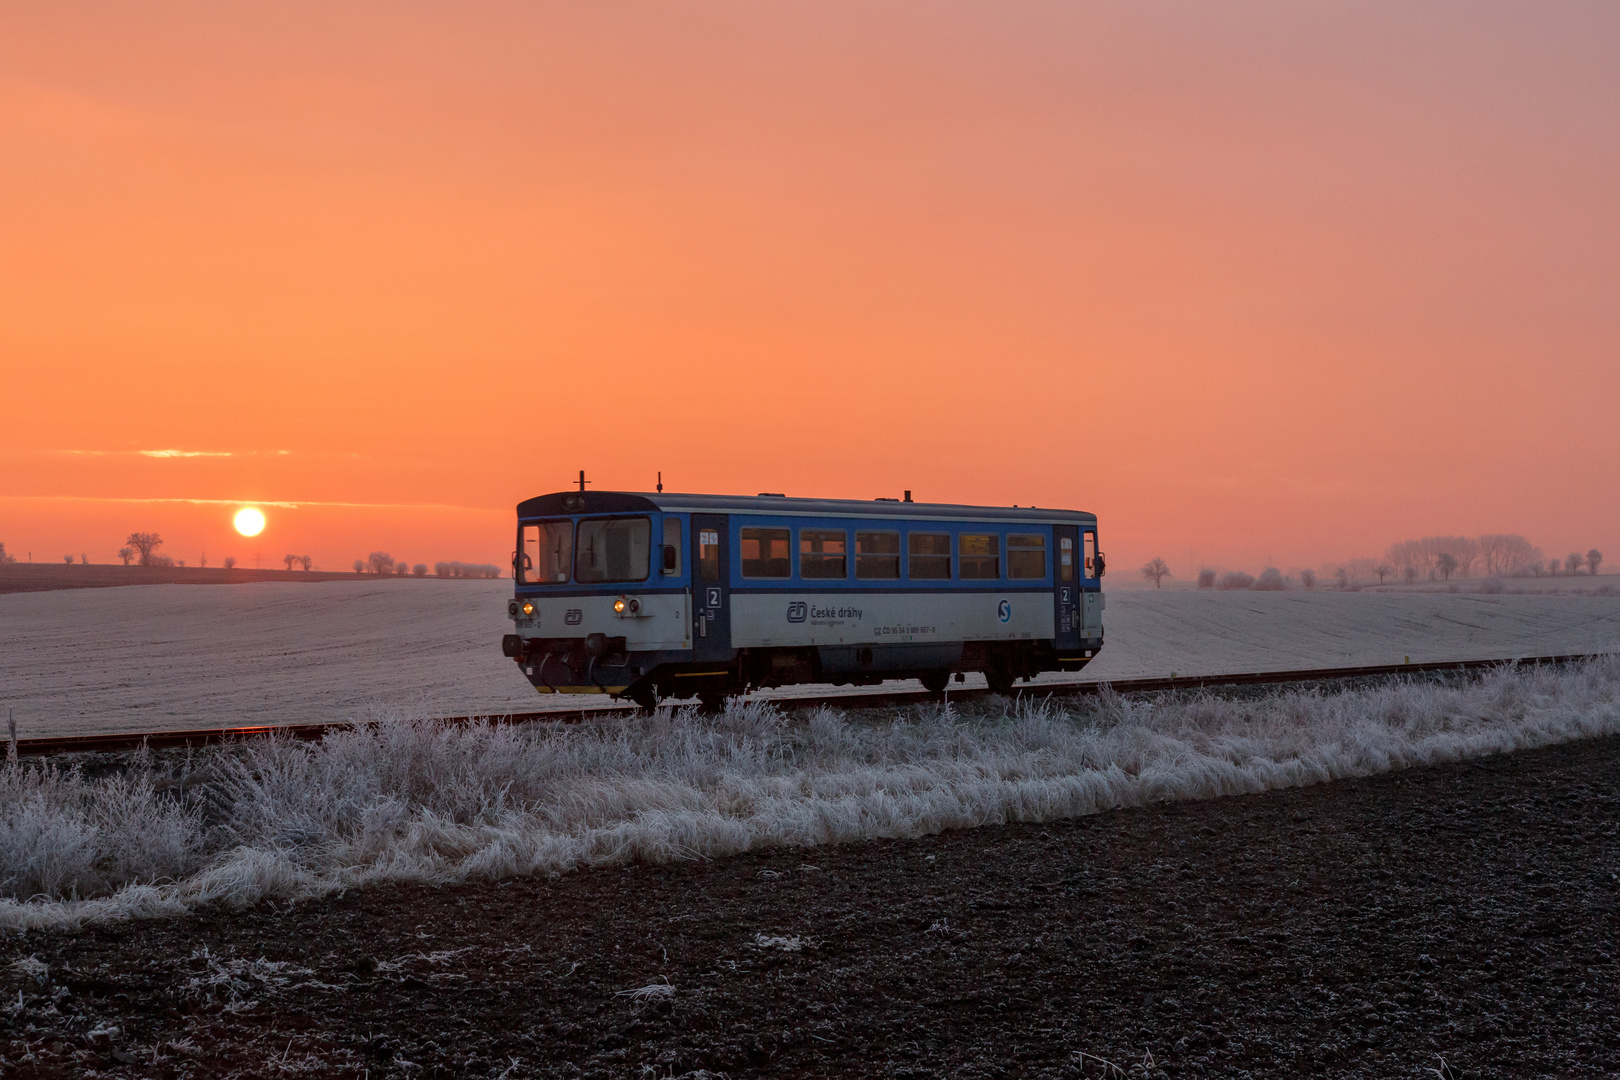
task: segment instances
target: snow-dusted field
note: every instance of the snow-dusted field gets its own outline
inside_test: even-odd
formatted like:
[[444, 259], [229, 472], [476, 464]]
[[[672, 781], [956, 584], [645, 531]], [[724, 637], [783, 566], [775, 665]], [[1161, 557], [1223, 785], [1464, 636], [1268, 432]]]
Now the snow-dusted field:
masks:
[[138, 755], [127, 772], [93, 779], [37, 761], [0, 763], [0, 932], [177, 913], [202, 905], [317, 896], [372, 883], [493, 879], [632, 862], [717, 857], [755, 849], [915, 837], [991, 823], [1049, 821], [1130, 806], [1292, 787], [1620, 732], [1620, 659], [1605, 658], [1576, 665], [1498, 670], [1449, 683], [1395, 681], [1338, 691], [1284, 688], [1263, 696], [1225, 699], [1208, 692], [1137, 697], [981, 698], [959, 706], [930, 702], [908, 708], [781, 710], [767, 702], [733, 703], [716, 717], [667, 708], [632, 724], [455, 726], [411, 718], [335, 731], [317, 744], [270, 738], [155, 763]]
[[[0, 707], [14, 707], [21, 736], [332, 720], [364, 714], [378, 707], [402, 707], [418, 715], [496, 713], [584, 703], [537, 696], [499, 649], [510, 582], [388, 580], [374, 583], [159, 586], [0, 595]], [[1620, 596], [1298, 591], [1275, 593], [1118, 590], [1108, 596], [1106, 649], [1084, 677], [1094, 679], [1388, 663], [1602, 651], [1620, 646]]]

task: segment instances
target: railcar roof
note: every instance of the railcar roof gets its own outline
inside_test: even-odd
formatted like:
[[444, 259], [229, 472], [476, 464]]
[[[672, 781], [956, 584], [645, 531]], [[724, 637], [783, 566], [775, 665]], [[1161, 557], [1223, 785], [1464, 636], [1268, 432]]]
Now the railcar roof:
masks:
[[700, 512], [787, 515], [791, 516], [892, 517], [1020, 522], [1096, 522], [1094, 513], [1054, 508], [982, 506], [878, 500], [822, 499], [767, 495], [745, 496], [679, 493], [638, 493], [603, 491], [562, 491], [539, 496], [518, 503], [517, 516], [523, 518], [578, 514], [649, 512]]

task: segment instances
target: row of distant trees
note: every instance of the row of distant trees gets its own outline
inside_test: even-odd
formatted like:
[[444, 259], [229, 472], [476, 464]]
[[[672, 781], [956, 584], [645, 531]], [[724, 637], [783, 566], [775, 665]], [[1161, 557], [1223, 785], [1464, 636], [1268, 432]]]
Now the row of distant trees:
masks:
[[1454, 576], [1469, 577], [1477, 570], [1485, 577], [1557, 575], [1561, 572], [1573, 576], [1585, 568], [1590, 575], [1596, 575], [1603, 560], [1603, 554], [1594, 547], [1584, 554], [1573, 552], [1562, 558], [1546, 559], [1541, 549], [1519, 534], [1485, 534], [1477, 537], [1435, 536], [1398, 542], [1389, 548], [1384, 559], [1370, 569], [1381, 579], [1396, 574], [1409, 581], [1424, 577], [1447, 580]]
[[[1350, 588], [1363, 580], [1376, 577], [1380, 584], [1401, 579], [1410, 584], [1423, 579], [1448, 581], [1455, 576], [1469, 577], [1476, 571], [1490, 579], [1512, 576], [1575, 575], [1584, 570], [1595, 577], [1605, 557], [1594, 547], [1583, 555], [1575, 551], [1562, 558], [1545, 559], [1543, 551], [1520, 534], [1484, 534], [1477, 537], [1441, 536], [1402, 541], [1390, 546], [1383, 559], [1358, 559], [1330, 570], [1339, 588]], [[1214, 568], [1201, 570], [1196, 583], [1200, 589], [1282, 590], [1293, 582], [1274, 567], [1264, 570], [1258, 578], [1240, 571], [1218, 575]], [[1141, 576], [1162, 588], [1162, 579], [1175, 576], [1163, 559], [1155, 557], [1140, 569]], [[1318, 579], [1315, 570], [1301, 570], [1299, 583], [1309, 590], [1316, 586]]]
[[[364, 559], [355, 559], [353, 565], [354, 572], [381, 575], [425, 577], [429, 571], [428, 565], [421, 563], [411, 564], [406, 560], [396, 560], [389, 552], [373, 551]], [[443, 578], [498, 578], [501, 570], [493, 564], [474, 564], [457, 561], [443, 561], [434, 563], [432, 571], [435, 576]]]

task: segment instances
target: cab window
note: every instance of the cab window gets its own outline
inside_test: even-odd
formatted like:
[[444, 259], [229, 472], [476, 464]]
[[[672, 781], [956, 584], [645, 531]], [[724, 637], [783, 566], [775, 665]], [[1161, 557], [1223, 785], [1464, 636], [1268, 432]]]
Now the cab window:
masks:
[[663, 546], [665, 550], [660, 554], [663, 576], [679, 576], [681, 572], [681, 544], [682, 524], [679, 518], [666, 515], [663, 519]]
[[1085, 579], [1089, 580], [1095, 578], [1095, 564], [1096, 544], [1095, 533], [1088, 531], [1083, 534], [1083, 574]]
[[575, 562], [575, 578], [582, 583], [638, 582], [646, 580], [649, 572], [650, 522], [646, 517], [587, 519], [579, 522]]
[[573, 522], [568, 519], [523, 526], [520, 560], [521, 581], [530, 584], [565, 583], [569, 581], [573, 550]]

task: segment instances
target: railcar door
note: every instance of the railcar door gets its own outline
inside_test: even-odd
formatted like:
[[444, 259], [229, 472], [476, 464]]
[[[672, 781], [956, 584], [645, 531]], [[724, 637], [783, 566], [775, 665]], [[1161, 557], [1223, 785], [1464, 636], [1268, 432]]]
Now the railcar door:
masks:
[[1053, 646], [1060, 651], [1079, 648], [1083, 617], [1080, 584], [1079, 528], [1072, 525], [1058, 525], [1054, 527], [1055, 561], [1054, 567], [1056, 616], [1055, 624], [1057, 636]]
[[728, 516], [693, 514], [691, 520], [691, 536], [693, 595], [693, 659], [699, 661], [712, 660], [730, 663], [733, 657], [730, 630]]

